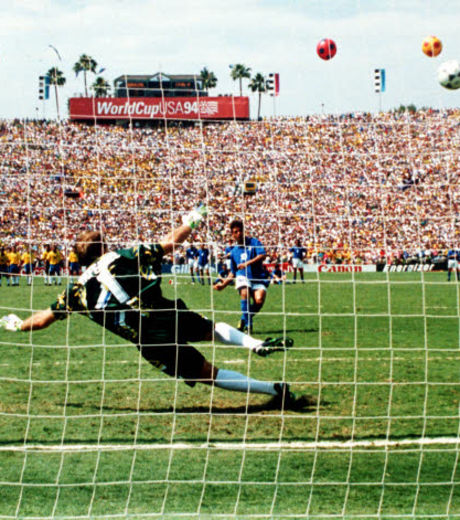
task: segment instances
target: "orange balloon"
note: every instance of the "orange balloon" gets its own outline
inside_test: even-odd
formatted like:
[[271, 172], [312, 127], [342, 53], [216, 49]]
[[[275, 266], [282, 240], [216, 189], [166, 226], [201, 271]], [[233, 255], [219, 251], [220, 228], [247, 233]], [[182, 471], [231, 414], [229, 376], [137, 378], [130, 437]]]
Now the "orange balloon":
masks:
[[423, 40], [422, 45], [422, 50], [425, 55], [429, 57], [436, 57], [441, 53], [442, 49], [442, 44], [439, 38], [435, 36], [428, 36]]

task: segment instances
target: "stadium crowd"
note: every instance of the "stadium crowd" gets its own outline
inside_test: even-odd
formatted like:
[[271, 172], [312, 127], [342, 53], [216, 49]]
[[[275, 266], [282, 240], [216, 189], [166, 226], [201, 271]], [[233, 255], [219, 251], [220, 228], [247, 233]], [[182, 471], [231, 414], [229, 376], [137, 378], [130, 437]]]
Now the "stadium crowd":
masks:
[[[260, 237], [274, 262], [288, 259], [290, 248], [298, 238], [307, 250], [307, 262], [357, 263], [391, 262], [412, 257], [430, 259], [460, 245], [460, 205], [460, 110], [414, 112], [277, 118], [259, 122], [237, 122], [180, 127], [163, 124], [156, 128], [124, 128], [116, 126], [87, 126], [70, 122], [32, 121], [3, 121], [0, 125], [1, 166], [0, 246], [34, 254], [35, 259], [42, 258], [44, 246], [58, 245], [63, 258], [68, 258], [75, 236], [79, 231], [103, 228], [109, 241], [118, 246], [157, 239], [200, 200], [205, 200], [210, 209], [207, 225], [193, 240], [198, 244], [204, 242], [217, 254], [229, 243], [228, 224], [235, 217], [243, 218], [252, 236]], [[245, 195], [245, 181], [256, 182], [256, 194]], [[173, 261], [181, 262], [182, 251]]]

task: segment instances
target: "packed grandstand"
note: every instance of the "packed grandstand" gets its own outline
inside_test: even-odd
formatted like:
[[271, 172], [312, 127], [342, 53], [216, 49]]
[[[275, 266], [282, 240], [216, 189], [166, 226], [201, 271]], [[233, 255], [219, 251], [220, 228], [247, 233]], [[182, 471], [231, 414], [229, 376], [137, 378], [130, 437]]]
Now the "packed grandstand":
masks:
[[[281, 117], [258, 122], [235, 122], [184, 127], [166, 125], [156, 128], [123, 128], [115, 126], [87, 126], [69, 122], [41, 121], [4, 121], [0, 127], [2, 194], [0, 209], [0, 246], [33, 250], [38, 258], [43, 244], [57, 244], [67, 256], [77, 232], [103, 227], [109, 240], [118, 245], [158, 239], [185, 212], [195, 205], [199, 193], [211, 208], [207, 225], [193, 240], [210, 244], [217, 250], [228, 243], [228, 222], [237, 215], [246, 221], [252, 235], [262, 237], [273, 260], [283, 258], [298, 238], [307, 249], [307, 262], [351, 263], [399, 262], [412, 257], [431, 259], [460, 244], [459, 135], [460, 110], [426, 111], [371, 114], [359, 113], [341, 116]], [[255, 195], [245, 196], [241, 185], [247, 179], [258, 184]]]

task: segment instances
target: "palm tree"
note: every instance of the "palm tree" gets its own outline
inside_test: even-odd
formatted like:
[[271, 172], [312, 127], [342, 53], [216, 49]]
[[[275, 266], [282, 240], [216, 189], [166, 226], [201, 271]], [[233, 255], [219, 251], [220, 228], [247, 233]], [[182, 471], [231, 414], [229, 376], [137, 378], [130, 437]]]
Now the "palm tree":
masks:
[[103, 77], [99, 76], [92, 85], [91, 87], [94, 92], [95, 97], [103, 97], [107, 96], [107, 95], [110, 90], [110, 85]]
[[82, 54], [79, 59], [74, 65], [73, 69], [77, 77], [80, 72], [84, 72], [84, 80], [85, 96], [88, 97], [87, 84], [87, 77], [86, 75], [88, 71], [96, 73], [97, 62], [91, 57], [85, 54]]
[[58, 121], [60, 119], [59, 106], [58, 92], [57, 87], [62, 86], [66, 83], [66, 79], [61, 71], [57, 67], [53, 67], [47, 72], [46, 76], [50, 85], [54, 85], [55, 92], [56, 108]]
[[251, 91], [259, 93], [258, 102], [258, 114], [257, 119], [260, 120], [261, 97], [262, 93], [266, 92], [266, 78], [261, 73], [257, 73], [251, 80], [248, 86]]
[[205, 66], [200, 72], [200, 77], [203, 83], [203, 89], [207, 90], [216, 87], [217, 83], [217, 79], [213, 72], [209, 71]]
[[236, 64], [234, 65], [230, 65], [231, 71], [231, 77], [234, 81], [239, 80], [240, 97], [241, 95], [242, 97], [242, 79], [245, 78], [250, 78], [250, 74], [251, 68], [244, 66], [246, 65], [240, 64]]

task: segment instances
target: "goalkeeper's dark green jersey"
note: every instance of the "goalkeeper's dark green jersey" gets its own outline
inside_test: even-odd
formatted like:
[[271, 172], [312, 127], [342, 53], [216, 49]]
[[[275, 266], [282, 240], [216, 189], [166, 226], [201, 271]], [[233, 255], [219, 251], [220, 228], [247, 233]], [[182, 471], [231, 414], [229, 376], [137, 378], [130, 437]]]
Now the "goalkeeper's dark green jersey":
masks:
[[[76, 282], [69, 285], [53, 304], [51, 308], [57, 319], [65, 319], [70, 312], [78, 312], [84, 314], [97, 323], [118, 335], [135, 343], [142, 343], [143, 329], [151, 329], [153, 315], [164, 310], [173, 310], [177, 303], [163, 298], [161, 288], [161, 265], [164, 252], [160, 244], [152, 245], [141, 245], [104, 254], [81, 275]], [[157, 339], [163, 341], [175, 341], [169, 336]]]

